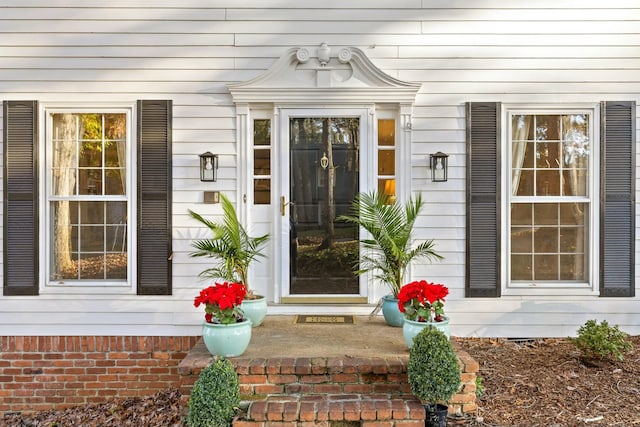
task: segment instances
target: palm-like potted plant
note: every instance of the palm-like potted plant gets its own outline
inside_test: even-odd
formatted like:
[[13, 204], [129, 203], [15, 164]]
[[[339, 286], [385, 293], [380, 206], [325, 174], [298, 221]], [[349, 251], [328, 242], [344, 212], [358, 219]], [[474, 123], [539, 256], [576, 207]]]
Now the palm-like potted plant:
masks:
[[426, 414], [425, 427], [445, 427], [448, 408], [445, 403], [459, 390], [461, 383], [461, 375], [457, 357], [449, 340], [440, 330], [433, 328], [425, 328], [414, 337], [413, 344], [411, 348], [407, 368], [408, 381], [413, 394], [422, 401], [425, 407]]
[[252, 262], [264, 256], [263, 251], [269, 238], [268, 234], [252, 238], [240, 222], [233, 204], [225, 195], [221, 193], [220, 198], [223, 213], [223, 217], [221, 221], [216, 222], [206, 219], [196, 212], [189, 210], [190, 216], [195, 219], [211, 231], [213, 237], [193, 241], [192, 246], [197, 250], [189, 254], [193, 257], [210, 257], [215, 260], [215, 264], [201, 272], [200, 276], [216, 279], [221, 279], [241, 284], [245, 286], [247, 294], [242, 304], [244, 315], [251, 320], [254, 326], [259, 326], [266, 315], [267, 305], [264, 297], [253, 292], [249, 285], [249, 269]]
[[403, 315], [398, 311], [397, 297], [404, 282], [404, 276], [409, 265], [414, 261], [421, 259], [435, 260], [443, 258], [434, 249], [434, 241], [430, 239], [413, 246], [413, 231], [415, 222], [423, 205], [422, 197], [419, 192], [415, 198], [411, 197], [404, 206], [393, 200], [386, 194], [374, 191], [370, 193], [361, 193], [357, 195], [352, 206], [352, 214], [340, 216], [342, 220], [356, 224], [368, 232], [369, 236], [361, 241], [362, 245], [366, 252], [360, 259], [356, 272], [362, 274], [373, 271], [375, 278], [386, 284], [391, 292], [381, 300], [383, 314], [387, 323], [393, 326], [403, 326]]

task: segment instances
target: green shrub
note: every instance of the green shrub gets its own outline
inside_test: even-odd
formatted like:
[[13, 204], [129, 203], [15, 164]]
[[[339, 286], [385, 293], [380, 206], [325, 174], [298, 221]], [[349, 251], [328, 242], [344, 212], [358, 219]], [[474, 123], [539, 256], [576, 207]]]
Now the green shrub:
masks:
[[483, 383], [483, 377], [477, 375], [475, 381], [476, 386], [476, 390], [475, 393], [476, 397], [481, 397], [485, 392], [485, 387]]
[[582, 326], [578, 330], [577, 338], [569, 338], [583, 354], [585, 357], [595, 359], [607, 359], [613, 357], [620, 361], [624, 360], [624, 354], [634, 349], [628, 338], [628, 334], [620, 330], [617, 325], [610, 327], [605, 319], [598, 325], [596, 320], [589, 320]]
[[421, 400], [433, 405], [440, 401], [446, 402], [460, 389], [461, 379], [460, 369], [456, 354], [450, 342], [443, 333], [436, 329], [427, 327], [415, 336], [411, 349], [407, 369], [408, 380], [413, 394]]
[[218, 358], [202, 370], [194, 386], [188, 405], [188, 425], [192, 427], [229, 427], [240, 403], [239, 380], [232, 364], [228, 359]]

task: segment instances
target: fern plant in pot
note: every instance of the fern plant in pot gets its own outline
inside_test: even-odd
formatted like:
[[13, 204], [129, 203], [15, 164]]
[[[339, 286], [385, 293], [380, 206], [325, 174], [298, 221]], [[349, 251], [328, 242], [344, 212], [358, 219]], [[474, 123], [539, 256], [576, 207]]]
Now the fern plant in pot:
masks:
[[261, 325], [267, 313], [267, 304], [264, 296], [255, 294], [249, 286], [249, 269], [252, 263], [259, 258], [264, 257], [263, 251], [269, 238], [268, 234], [252, 238], [240, 222], [233, 204], [224, 194], [219, 194], [223, 213], [222, 221], [212, 221], [189, 209], [189, 215], [210, 230], [212, 237], [195, 241], [191, 244], [196, 250], [189, 255], [193, 257], [210, 257], [214, 259], [214, 265], [199, 274], [204, 277], [244, 284], [247, 292], [241, 307], [245, 317], [250, 319], [254, 327]]
[[440, 330], [433, 328], [425, 328], [414, 337], [413, 344], [411, 348], [407, 368], [408, 381], [413, 394], [424, 403], [426, 414], [425, 427], [446, 427], [446, 423], [448, 408], [445, 403], [459, 390], [461, 383], [461, 374], [456, 354], [448, 338]]
[[381, 300], [382, 312], [388, 325], [401, 327], [403, 323], [403, 315], [399, 312], [397, 298], [404, 281], [405, 273], [412, 262], [422, 259], [437, 260], [443, 258], [434, 249], [434, 240], [426, 240], [413, 246], [413, 232], [415, 223], [424, 203], [420, 193], [414, 198], [410, 198], [403, 206], [386, 194], [374, 191], [370, 193], [359, 193], [353, 203], [350, 215], [343, 215], [339, 219], [356, 224], [367, 232], [368, 236], [360, 241], [365, 252], [361, 258], [357, 267], [356, 274], [362, 274], [370, 272], [374, 274], [374, 278], [388, 286], [390, 293]]

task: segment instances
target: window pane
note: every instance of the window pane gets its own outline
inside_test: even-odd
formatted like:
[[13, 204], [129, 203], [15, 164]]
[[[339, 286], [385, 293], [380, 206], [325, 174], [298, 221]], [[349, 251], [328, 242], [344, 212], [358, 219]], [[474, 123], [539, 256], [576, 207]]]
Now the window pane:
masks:
[[558, 203], [539, 203], [534, 205], [534, 220], [536, 225], [558, 225]]
[[395, 120], [391, 119], [378, 119], [378, 146], [395, 146]]
[[395, 175], [395, 150], [378, 150], [378, 175]]
[[540, 227], [535, 230], [534, 235], [534, 253], [557, 253], [559, 248], [558, 243], [558, 229], [554, 227]]
[[80, 235], [78, 240], [79, 244], [79, 252], [83, 253], [86, 252], [104, 252], [104, 227], [100, 225], [98, 226], [81, 226], [79, 229]]
[[395, 201], [396, 191], [395, 179], [378, 179], [378, 192], [389, 196], [391, 202]]
[[54, 168], [52, 171], [52, 194], [59, 196], [73, 196], [76, 192], [76, 183], [77, 177], [75, 168]]
[[254, 149], [254, 175], [270, 175], [270, 150], [258, 149]]
[[588, 205], [584, 203], [564, 203], [560, 205], [560, 223], [564, 225], [585, 225], [585, 213]]
[[532, 280], [533, 277], [532, 274], [533, 269], [532, 264], [532, 255], [511, 255], [511, 276], [512, 280]]
[[103, 148], [100, 141], [84, 141], [80, 149], [79, 166], [82, 167], [98, 167], [98, 168], [102, 166], [102, 156]]
[[544, 115], [540, 116], [536, 116], [536, 141], [558, 141], [560, 138], [560, 116], [556, 115], [551, 115], [547, 116]]
[[270, 204], [270, 189], [271, 179], [254, 179], [254, 204]]
[[575, 255], [561, 255], [560, 258], [561, 267], [560, 274], [560, 280], [573, 281], [582, 281], [587, 280], [585, 269], [585, 259], [583, 254], [579, 254]]
[[533, 220], [532, 211], [533, 205], [530, 203], [512, 204], [511, 209], [511, 221], [512, 225], [533, 225]]
[[570, 253], [581, 252], [585, 249], [582, 244], [583, 228], [571, 227], [560, 227], [560, 252], [565, 253]]
[[105, 163], [107, 167], [114, 167], [112, 168], [125, 167], [126, 165], [126, 141], [110, 141], [105, 144]]
[[514, 115], [512, 118], [512, 140], [515, 144], [519, 141], [533, 141], [533, 122], [534, 116], [530, 115]]
[[519, 196], [533, 196], [534, 192], [533, 190], [534, 186], [534, 170], [516, 170], [513, 177], [514, 181], [513, 194]]
[[563, 171], [563, 195], [572, 196], [587, 196], [587, 170], [579, 170], [573, 169]]
[[104, 220], [104, 202], [97, 201], [92, 201], [88, 202], [79, 202], [81, 224], [85, 225], [92, 224], [103, 224]]
[[126, 195], [126, 169], [122, 168], [117, 169], [109, 169], [105, 170], [105, 195]]
[[528, 227], [511, 227], [511, 249], [512, 253], [521, 253], [532, 254], [532, 229]]
[[106, 251], [111, 252], [126, 252], [127, 248], [127, 243], [126, 236], [127, 228], [126, 224], [119, 224], [121, 225], [109, 226], [105, 227], [106, 239]]
[[535, 255], [534, 258], [535, 270], [533, 280], [558, 280], [559, 278], [558, 263], [559, 259], [558, 255]]
[[84, 195], [102, 195], [102, 180], [101, 169], [79, 169], [79, 194]]
[[270, 145], [271, 141], [270, 134], [271, 131], [270, 126], [271, 120], [267, 119], [262, 119], [258, 120], [254, 120], [254, 145], [258, 146], [263, 145]]
[[556, 169], [560, 167], [560, 160], [559, 143], [554, 143], [547, 142], [543, 143], [536, 143], [536, 159], [537, 157], [536, 166], [538, 168], [542, 168], [547, 169], [551, 168]]
[[127, 252], [121, 253], [111, 253], [107, 255], [106, 260], [106, 264], [105, 279], [112, 280], [127, 280]]
[[78, 262], [79, 266], [79, 279], [92, 280], [101, 279], [99, 280], [105, 279], [105, 261], [106, 259], [104, 254], [84, 254], [80, 253]]
[[536, 196], [560, 196], [560, 175], [559, 171], [555, 170], [538, 170], [536, 174]]

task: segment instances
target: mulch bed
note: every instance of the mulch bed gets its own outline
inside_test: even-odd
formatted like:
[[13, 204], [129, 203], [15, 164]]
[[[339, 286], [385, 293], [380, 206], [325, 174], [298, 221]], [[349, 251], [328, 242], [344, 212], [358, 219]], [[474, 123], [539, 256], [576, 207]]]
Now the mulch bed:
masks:
[[[607, 361], [596, 363], [584, 359], [574, 345], [564, 339], [531, 340], [518, 342], [500, 339], [455, 338], [467, 352], [479, 362], [484, 392], [478, 402], [479, 408], [475, 416], [466, 416], [462, 425], [479, 427], [516, 426], [530, 427], [615, 426], [640, 426], [640, 335], [631, 338], [635, 349], [627, 354], [624, 361]], [[48, 411], [30, 414], [9, 414], [0, 419], [0, 426], [32, 426], [181, 426], [186, 410], [180, 404], [180, 393], [173, 389], [147, 397], [114, 400], [100, 405], [89, 405], [58, 411]]]
[[459, 339], [464, 349], [479, 362], [482, 381], [485, 391], [479, 400], [479, 408], [474, 425], [481, 426], [626, 426], [640, 426], [640, 336], [630, 337], [635, 349], [626, 355], [624, 361], [608, 361], [596, 362], [585, 359], [572, 343], [565, 339], [548, 339], [516, 342], [505, 340], [477, 339]]

